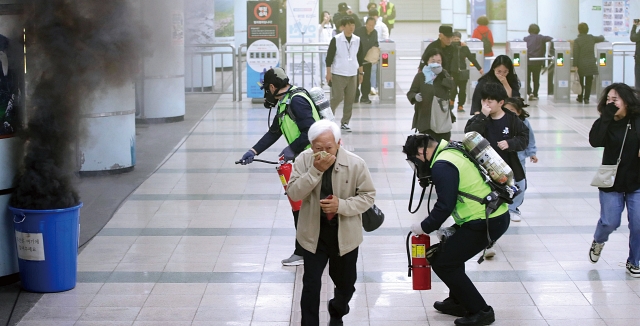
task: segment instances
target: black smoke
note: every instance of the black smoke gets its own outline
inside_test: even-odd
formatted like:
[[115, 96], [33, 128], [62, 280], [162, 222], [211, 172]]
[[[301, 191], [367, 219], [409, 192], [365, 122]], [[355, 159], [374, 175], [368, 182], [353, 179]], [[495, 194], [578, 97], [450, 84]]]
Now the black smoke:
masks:
[[91, 99], [98, 92], [133, 81], [137, 74], [142, 38], [136, 12], [129, 0], [26, 0], [24, 9], [27, 53], [27, 127], [23, 135], [26, 139], [25, 155], [17, 180], [17, 189], [11, 200], [11, 206], [28, 209], [48, 209], [67, 208], [79, 204], [80, 198], [73, 182], [77, 169], [75, 147], [83, 132], [79, 122], [84, 107], [91, 105]]

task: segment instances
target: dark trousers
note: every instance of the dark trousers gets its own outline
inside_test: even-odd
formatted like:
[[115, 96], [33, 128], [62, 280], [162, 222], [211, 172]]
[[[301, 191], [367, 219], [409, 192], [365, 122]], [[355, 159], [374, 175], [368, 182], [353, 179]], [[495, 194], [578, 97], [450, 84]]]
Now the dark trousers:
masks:
[[581, 87], [581, 93], [578, 98], [582, 98], [586, 100], [589, 100], [591, 92], [592, 84], [593, 80], [593, 76], [587, 76], [579, 75], [579, 79]]
[[[465, 262], [483, 250], [488, 245], [486, 221], [482, 220], [476, 220], [465, 223], [447, 240], [443, 250], [439, 249], [430, 261], [433, 270], [437, 275], [447, 286], [450, 292], [449, 296], [464, 306], [468, 313], [475, 313], [487, 307], [487, 303], [472, 282], [465, 273]], [[509, 226], [510, 220], [509, 213], [507, 212], [489, 220], [489, 233], [493, 241], [497, 240], [505, 233]]]
[[640, 91], [640, 56], [636, 56], [635, 63], [635, 88]]
[[364, 75], [362, 84], [357, 86], [355, 98], [355, 102], [362, 101], [369, 101], [369, 94], [371, 90], [371, 71], [372, 65], [369, 63], [365, 63], [363, 66]]
[[453, 101], [457, 95], [458, 97], [458, 106], [464, 106], [464, 105], [466, 101], [466, 89], [468, 80], [459, 80], [455, 78], [454, 79], [456, 85], [452, 90], [451, 94], [451, 98]]
[[[538, 97], [539, 88], [540, 84], [540, 76], [542, 68], [542, 66], [540, 65], [529, 65], [528, 69], [527, 84], [527, 90], [528, 94], [532, 94], [533, 96]], [[531, 80], [533, 83], [533, 88], [531, 85]]]
[[[349, 312], [349, 303], [355, 291], [355, 283], [357, 278], [356, 269], [356, 264], [358, 256], [358, 248], [340, 257], [337, 238], [337, 226], [335, 236], [332, 234], [328, 237], [323, 238], [324, 224], [321, 228], [321, 236], [315, 254], [303, 249], [304, 265], [303, 286], [300, 305], [301, 305], [302, 323], [303, 326], [315, 326], [319, 325], [319, 317], [320, 299], [322, 280], [321, 282], [322, 275], [328, 261], [329, 263], [329, 274], [335, 286], [334, 291], [334, 297], [330, 302], [329, 312], [335, 317], [341, 317], [345, 315]], [[332, 237], [336, 241], [331, 241]]]
[[[299, 256], [303, 256], [303, 252], [304, 252], [303, 248], [302, 248], [296, 238], [295, 243], [295, 249], [294, 254]], [[292, 211], [294, 219], [294, 224], [296, 231], [297, 229], [297, 227], [299, 215], [299, 211]]]

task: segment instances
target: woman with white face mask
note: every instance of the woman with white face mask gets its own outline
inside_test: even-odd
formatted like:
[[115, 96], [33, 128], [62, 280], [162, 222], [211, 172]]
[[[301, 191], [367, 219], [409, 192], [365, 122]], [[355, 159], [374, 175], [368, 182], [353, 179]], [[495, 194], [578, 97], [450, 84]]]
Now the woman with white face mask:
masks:
[[443, 139], [449, 141], [451, 137], [452, 122], [455, 122], [455, 116], [451, 113], [450, 98], [451, 90], [454, 85], [453, 80], [447, 71], [442, 68], [442, 54], [440, 50], [435, 49], [427, 53], [428, 61], [421, 71], [417, 73], [407, 94], [407, 97], [414, 106], [414, 113], [412, 126], [417, 132], [430, 135], [438, 141]]

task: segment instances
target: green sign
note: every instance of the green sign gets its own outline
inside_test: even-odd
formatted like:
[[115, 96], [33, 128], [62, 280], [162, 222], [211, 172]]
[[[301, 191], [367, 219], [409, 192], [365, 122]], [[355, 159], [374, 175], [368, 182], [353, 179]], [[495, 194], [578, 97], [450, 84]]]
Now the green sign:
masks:
[[593, 5], [592, 10], [596, 11], [600, 11], [602, 10], [601, 6], [594, 6]]

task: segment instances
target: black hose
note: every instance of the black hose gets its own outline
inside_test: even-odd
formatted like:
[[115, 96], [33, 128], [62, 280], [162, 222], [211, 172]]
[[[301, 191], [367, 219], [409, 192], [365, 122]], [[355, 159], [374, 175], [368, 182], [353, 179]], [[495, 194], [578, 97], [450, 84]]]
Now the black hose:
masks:
[[[257, 162], [259, 162], [269, 164], [280, 164], [280, 163], [275, 161], [271, 161], [259, 159], [255, 159], [252, 161]], [[240, 161], [235, 161], [235, 164], [241, 164], [242, 162], [242, 160], [238, 160]]]
[[411, 277], [412, 266], [410, 249], [409, 244], [412, 232], [410, 231], [407, 236], [406, 245], [406, 250], [408, 261], [408, 277]]

